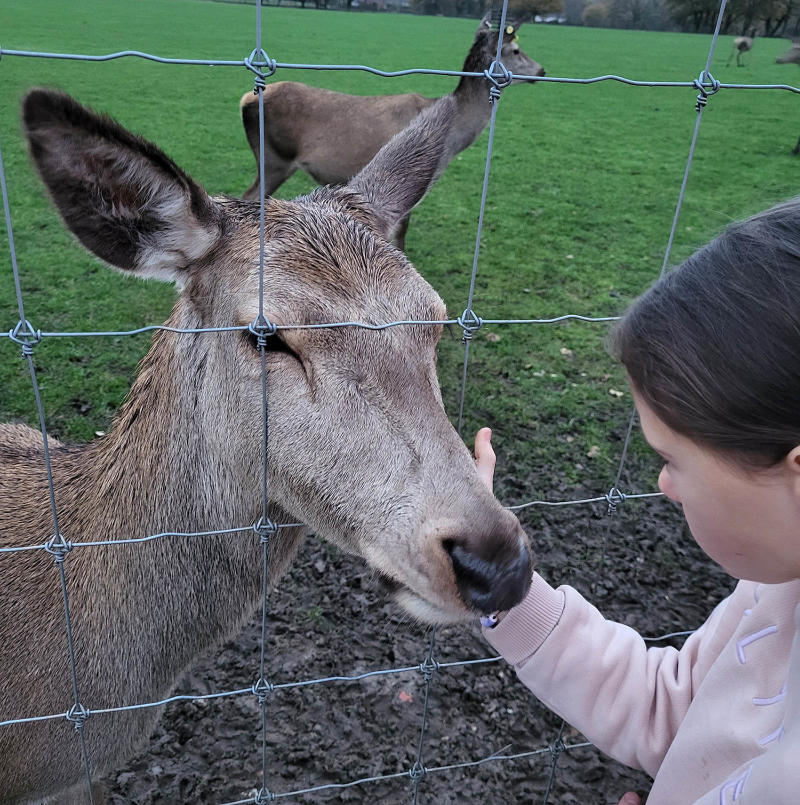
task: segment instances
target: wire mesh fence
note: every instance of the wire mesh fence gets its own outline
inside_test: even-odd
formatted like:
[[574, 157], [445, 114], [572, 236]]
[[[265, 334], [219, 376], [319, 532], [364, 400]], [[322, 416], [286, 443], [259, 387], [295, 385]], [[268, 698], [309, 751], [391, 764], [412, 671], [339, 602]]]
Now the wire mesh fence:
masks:
[[[269, 339], [284, 330], [355, 328], [378, 332], [397, 327], [440, 327], [446, 324], [460, 329], [464, 346], [458, 416], [458, 433], [463, 430], [465, 397], [469, 379], [470, 345], [477, 332], [486, 325], [551, 325], [571, 319], [589, 324], [613, 321], [616, 317], [595, 317], [573, 312], [550, 318], [482, 318], [474, 308], [497, 119], [503, 90], [514, 80], [562, 84], [615, 82], [634, 87], [679, 87], [696, 89], [695, 123], [661, 268], [662, 276], [668, 266], [705, 108], [714, 94], [724, 89], [800, 91], [789, 84], [740, 84], [719, 82], [710, 72], [720, 24], [710, 38], [706, 61], [695, 79], [684, 81], [653, 81], [610, 75], [581, 78], [514, 75], [502, 64], [500, 36], [494, 60], [483, 73], [416, 68], [390, 72], [359, 64], [286, 63], [270, 57], [262, 42], [262, 7], [255, 3], [255, 46], [250, 54], [240, 59], [180, 59], [131, 50], [98, 55], [0, 49], [0, 58], [27, 58], [97, 62], [128, 58], [173, 64], [244, 68], [253, 73], [259, 112], [260, 185], [259, 220], [259, 286], [257, 315], [249, 325], [197, 328], [148, 325], [134, 329], [78, 332], [40, 329], [27, 318], [15, 245], [6, 177], [0, 150], [0, 177], [19, 320], [1, 335], [18, 344], [29, 371], [41, 434], [52, 530], [47, 540], [37, 535], [35, 544], [16, 546], [0, 544], [0, 555], [43, 550], [53, 557], [56, 571], [53, 583], [60, 586], [67, 643], [72, 699], [65, 712], [36, 713], [0, 720], [0, 728], [11, 729], [20, 724], [67, 719], [75, 727], [85, 775], [87, 801], [92, 802], [93, 765], [85, 737], [95, 716], [154, 708], [174, 701], [198, 701], [250, 695], [258, 700], [261, 732], [261, 774], [250, 797], [223, 804], [260, 803], [321, 791], [349, 788], [399, 778], [411, 780], [411, 801], [424, 800], [424, 779], [429, 775], [490, 763], [509, 762], [538, 755], [550, 756], [551, 768], [543, 803], [547, 804], [561, 754], [590, 744], [563, 742], [563, 726], [548, 745], [519, 753], [494, 752], [469, 762], [447, 765], [431, 765], [425, 761], [429, 693], [438, 673], [447, 669], [497, 663], [497, 657], [451, 662], [436, 661], [436, 628], [417, 665], [372, 670], [364, 673], [282, 682], [270, 681], [266, 669], [269, 602], [268, 593], [269, 545], [282, 530], [301, 527], [302, 523], [277, 523], [270, 519], [268, 477], [269, 434], [268, 429], [269, 392], [267, 367]], [[452, 319], [387, 321], [376, 324], [363, 321], [335, 321], [313, 324], [272, 322], [266, 317], [264, 302], [265, 220], [264, 167], [264, 90], [270, 77], [293, 69], [366, 72], [385, 77], [418, 74], [483, 78], [487, 86], [491, 115], [472, 266], [463, 313]], [[256, 339], [260, 355], [261, 468], [261, 512], [258, 521], [212, 531], [165, 531], [133, 537], [85, 541], [77, 534], [64, 535], [59, 525], [59, 512], [44, 412], [33, 354], [44, 339], [128, 336], [151, 331], [163, 331], [219, 337], [248, 330]], [[180, 694], [156, 701], [132, 702], [114, 708], [83, 700], [70, 609], [70, 554], [74, 551], [104, 549], [117, 544], [136, 551], [137, 544], [183, 539], [201, 539], [222, 534], [234, 539], [259, 539], [262, 567], [260, 658], [252, 686], [195, 696]], [[270, 791], [269, 696], [278, 690], [361, 680], [417, 671], [424, 681], [424, 696], [415, 763], [405, 772], [377, 775], [283, 792]], [[630, 500], [657, 498], [660, 493], [645, 491], [631, 493], [620, 488], [635, 417], [631, 412], [616, 472], [605, 495], [571, 500], [533, 500], [507, 508], [518, 511], [530, 507], [604, 504], [607, 512], [606, 541], [610, 539], [617, 508]], [[495, 20], [500, 32], [506, 27], [507, 0]], [[658, 641], [690, 633], [682, 632], [645, 639]], [[718, 20], [722, 19], [727, 0], [721, 0]]]

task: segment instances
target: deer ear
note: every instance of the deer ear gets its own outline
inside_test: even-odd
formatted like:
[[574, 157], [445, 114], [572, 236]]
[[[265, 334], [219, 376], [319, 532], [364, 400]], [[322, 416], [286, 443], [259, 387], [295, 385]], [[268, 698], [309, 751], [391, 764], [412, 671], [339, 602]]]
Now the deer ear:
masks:
[[34, 89], [23, 100], [23, 122], [33, 160], [64, 222], [88, 250], [112, 265], [140, 276], [151, 276], [166, 280], [180, 280], [180, 271], [207, 253], [217, 241], [220, 233], [220, 213], [205, 191], [154, 145], [132, 134], [111, 119], [87, 109], [65, 94], [45, 89]]
[[446, 167], [450, 156], [447, 150], [448, 136], [452, 123], [455, 107], [451, 96], [443, 96], [421, 113], [404, 129], [395, 135], [346, 186], [364, 197], [377, 217], [380, 229], [387, 238], [394, 228], [422, 198]]

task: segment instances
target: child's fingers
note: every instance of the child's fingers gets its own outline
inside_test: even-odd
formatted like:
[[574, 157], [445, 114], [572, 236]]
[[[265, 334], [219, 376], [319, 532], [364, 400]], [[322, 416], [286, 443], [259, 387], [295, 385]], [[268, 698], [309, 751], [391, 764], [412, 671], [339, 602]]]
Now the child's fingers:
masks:
[[641, 805], [641, 800], [639, 796], [634, 792], [626, 792], [620, 800], [618, 805]]
[[475, 438], [475, 458], [478, 474], [481, 479], [491, 491], [493, 487], [493, 477], [496, 461], [496, 457], [491, 444], [492, 430], [486, 426], [478, 431]]

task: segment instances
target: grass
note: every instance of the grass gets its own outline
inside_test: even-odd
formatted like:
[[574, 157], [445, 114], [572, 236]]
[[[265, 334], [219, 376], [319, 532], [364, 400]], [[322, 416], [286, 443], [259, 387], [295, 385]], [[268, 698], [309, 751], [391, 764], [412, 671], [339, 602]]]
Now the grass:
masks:
[[[606, 82], [588, 86], [545, 84], [509, 88], [500, 103], [474, 309], [483, 318], [549, 317], [569, 312], [600, 316], [617, 314], [659, 274], [695, 119], [693, 89], [637, 88]], [[134, 59], [96, 63], [5, 57], [0, 62], [0, 130], [27, 316], [38, 328], [52, 330], [128, 329], [164, 321], [175, 294], [169, 286], [132, 280], [105, 270], [73, 242], [53, 211], [32, 171], [19, 133], [18, 100], [29, 86], [58, 86], [157, 143], [213, 193], [241, 193], [252, 181], [255, 167], [238, 118], [238, 99], [254, 82], [245, 68], [170, 66]], [[572, 323], [555, 326], [498, 326], [478, 333], [471, 351], [465, 434], [486, 423], [494, 427], [508, 503], [541, 495], [569, 496], [555, 481], [606, 488], [614, 474], [631, 405], [622, 375], [604, 351], [605, 325]], [[799, 98], [788, 92], [724, 91], [710, 99], [673, 250], [673, 262], [689, 254], [731, 220], [748, 215], [794, 193], [800, 163], [788, 154], [800, 131]], [[253, 7], [182, 0], [139, 0], [135, 3], [86, 1], [67, 7], [52, 0], [5, 0], [0, 9], [4, 48], [97, 54], [132, 48], [168, 57], [241, 59], [253, 49], [255, 13]], [[284, 62], [361, 63], [389, 70], [411, 67], [459, 68], [476, 23], [460, 19], [264, 8], [264, 44], [270, 56]], [[48, 426], [61, 439], [82, 441], [107, 428], [149, 343], [146, 335], [134, 337], [46, 340], [36, 351]], [[521, 32], [521, 46], [554, 76], [579, 77], [612, 73], [647, 80], [692, 80], [704, 65], [709, 41], [705, 36], [526, 25]], [[414, 215], [407, 243], [409, 257], [444, 297], [453, 316], [463, 311], [469, 285], [487, 140], [487, 134], [456, 158]], [[357, 72], [284, 71], [277, 76], [363, 95], [415, 91], [434, 96], [451, 90], [456, 79], [429, 75], [387, 79]], [[711, 72], [720, 80], [747, 83], [800, 83], [796, 68], [773, 63], [785, 43], [760, 39], [746, 68], [725, 67], [731, 38], [721, 39]], [[14, 343], [0, 339], [0, 420], [36, 421], [29, 378]], [[456, 413], [463, 351], [457, 335], [441, 344], [440, 377], [449, 411]], [[0, 268], [0, 320], [5, 331], [18, 319], [7, 249]], [[308, 178], [296, 174], [276, 195], [289, 198], [311, 188]], [[653, 485], [654, 472], [631, 482], [641, 491]]]

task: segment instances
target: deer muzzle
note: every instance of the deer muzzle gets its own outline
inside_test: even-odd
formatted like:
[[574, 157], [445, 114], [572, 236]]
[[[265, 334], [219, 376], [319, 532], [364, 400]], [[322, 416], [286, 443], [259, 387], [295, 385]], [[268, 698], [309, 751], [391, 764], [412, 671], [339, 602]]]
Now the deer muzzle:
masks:
[[530, 586], [532, 571], [532, 558], [527, 545], [520, 539], [516, 550], [506, 550], [490, 559], [484, 558], [465, 545], [453, 540], [446, 540], [443, 546], [449, 555], [460, 595], [467, 607], [479, 613], [488, 613], [498, 610], [506, 610], [519, 603], [525, 596]]

